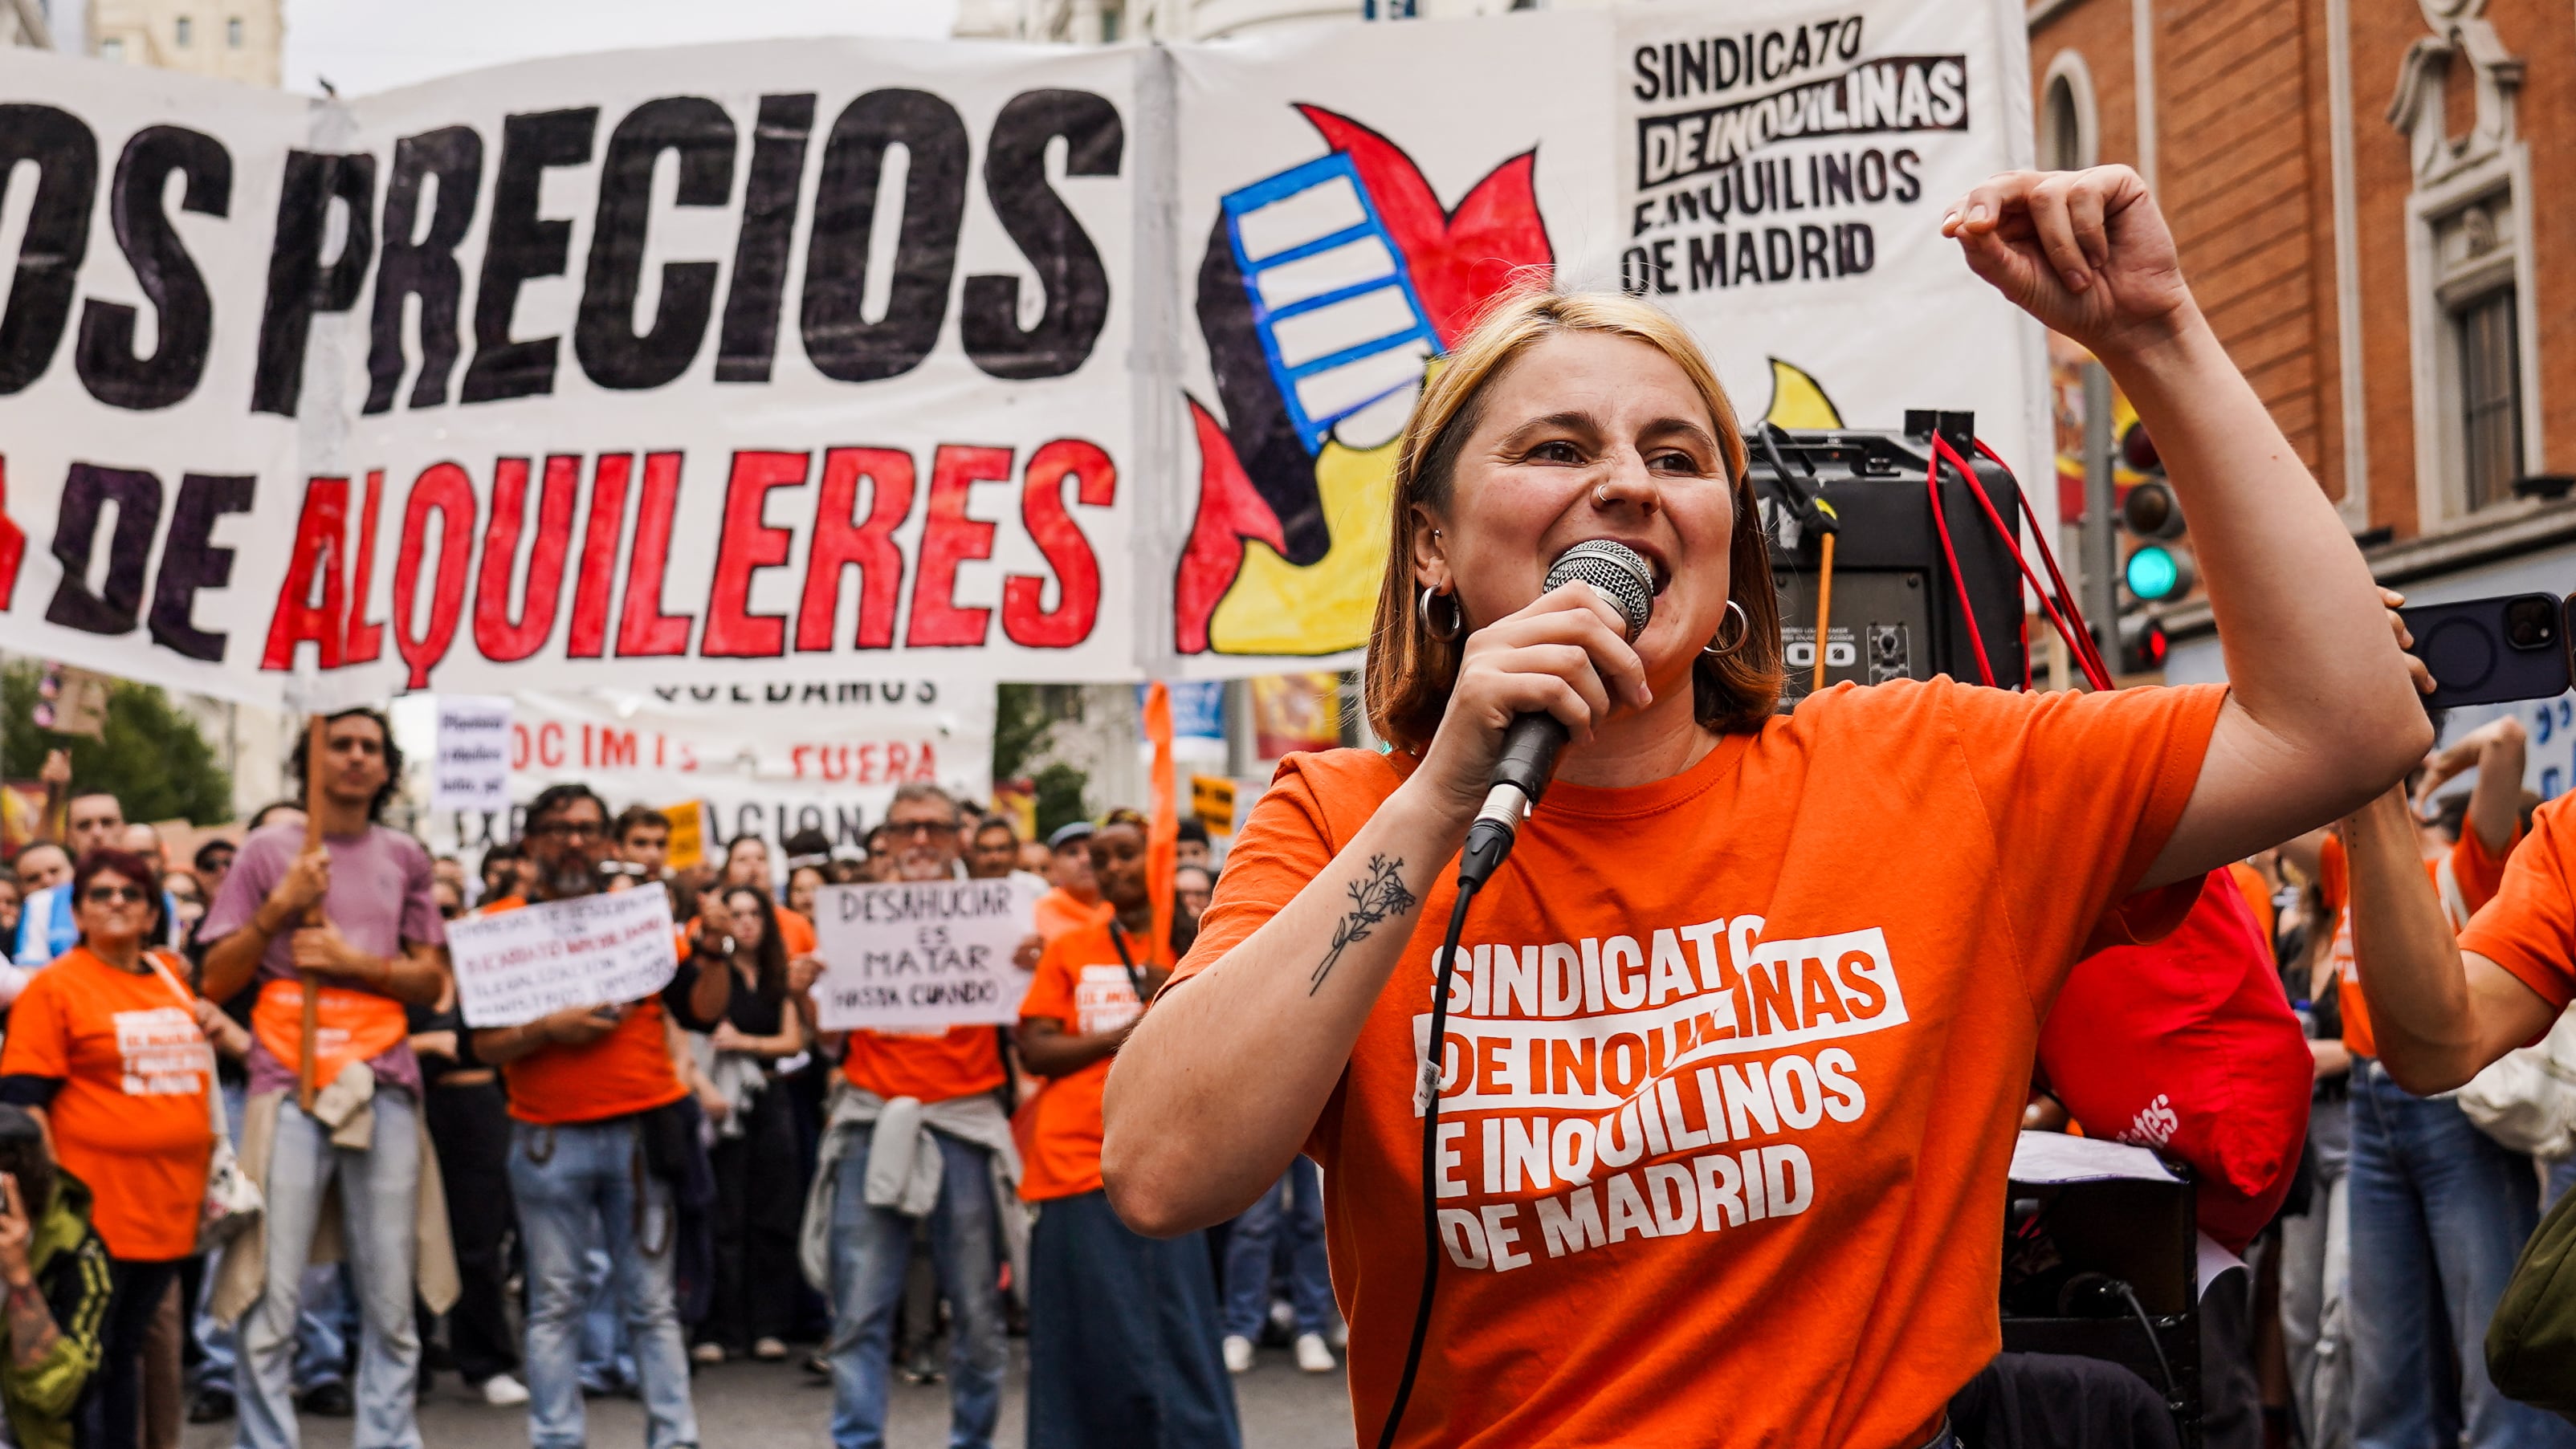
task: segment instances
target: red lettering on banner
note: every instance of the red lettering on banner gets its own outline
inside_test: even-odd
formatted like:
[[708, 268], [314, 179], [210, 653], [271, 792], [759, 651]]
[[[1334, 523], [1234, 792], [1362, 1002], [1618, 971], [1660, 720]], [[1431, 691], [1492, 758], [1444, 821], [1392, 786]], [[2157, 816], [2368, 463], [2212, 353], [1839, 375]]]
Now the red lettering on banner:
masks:
[[514, 620], [510, 613], [510, 596], [526, 514], [529, 465], [523, 458], [502, 458], [496, 463], [491, 509], [486, 526], [474, 614], [474, 635], [477, 647], [488, 661], [507, 663], [527, 659], [541, 650], [550, 634], [558, 606], [577, 490], [580, 457], [552, 454], [545, 462], [538, 518], [530, 544], [520, 611]]
[[26, 538], [25, 532], [6, 511], [6, 481], [5, 458], [0, 458], [0, 612], [6, 612], [13, 607], [15, 585], [25, 552]]
[[[346, 615], [344, 567], [348, 482], [347, 478], [316, 477], [309, 479], [262, 662], [263, 670], [291, 670], [296, 647], [308, 641], [316, 644], [319, 667], [329, 669], [342, 665], [341, 622]], [[313, 597], [318, 582], [321, 598]]]
[[536, 748], [535, 752], [538, 763], [545, 768], [560, 768], [565, 762], [563, 743], [563, 729], [560, 723], [551, 721], [542, 725], [537, 732]]
[[736, 452], [728, 482], [705, 627], [700, 644], [701, 656], [775, 658], [783, 653], [785, 630], [784, 616], [750, 614], [748, 595], [756, 572], [786, 562], [793, 533], [764, 522], [767, 494], [776, 487], [804, 485], [811, 454], [746, 450]]
[[886, 745], [886, 774], [891, 781], [902, 782], [908, 778], [911, 752], [908, 746], [900, 742], [891, 742]]
[[615, 576], [615, 551], [623, 525], [632, 457], [626, 454], [603, 454], [594, 463], [588, 521], [576, 576], [566, 653], [571, 658], [599, 658], [604, 651], [611, 594]]
[[637, 737], [633, 730], [604, 727], [599, 729], [599, 757], [596, 767], [610, 769], [634, 769], [638, 762]]
[[[460, 621], [467, 574], [471, 559], [477, 503], [469, 477], [461, 466], [446, 461], [427, 468], [418, 476], [409, 494], [395, 568], [393, 604], [396, 646], [409, 669], [408, 689], [426, 688], [431, 672], [450, 647]], [[426, 620], [418, 637], [411, 632], [420, 616], [417, 599], [428, 518], [434, 512], [440, 517], [439, 554]]]
[[531, 752], [530, 731], [523, 721], [513, 720], [512, 725], [512, 761], [511, 768], [515, 771], [523, 771], [529, 767]]
[[1068, 479], [1075, 481], [1075, 498], [1085, 506], [1107, 507], [1116, 501], [1116, 467], [1102, 450], [1087, 441], [1066, 439], [1044, 444], [1030, 460], [1023, 487], [1022, 512], [1025, 527], [1059, 580], [1058, 604], [1054, 610], [1044, 609], [1045, 580], [1035, 576], [1013, 575], [1005, 581], [1002, 614], [1004, 633], [1025, 647], [1066, 648], [1089, 637], [1097, 617], [1100, 589], [1098, 561], [1082, 530], [1066, 510], [1062, 489]]
[[354, 549], [355, 565], [350, 581], [344, 651], [345, 662], [351, 665], [372, 662], [381, 657], [383, 624], [364, 617], [371, 592], [384, 479], [383, 469], [367, 472], [365, 495]]
[[[845, 447], [826, 451], [802, 601], [798, 613], [795, 648], [800, 652], [831, 652], [843, 570], [854, 563], [860, 569], [860, 595], [853, 647], [865, 649], [891, 648], [904, 559], [891, 536], [910, 514], [917, 476], [911, 455], [896, 449]], [[869, 482], [870, 506], [865, 520], [856, 517], [856, 491], [861, 479]]]
[[966, 510], [973, 482], [1006, 480], [1011, 476], [1012, 449], [942, 444], [935, 452], [925, 527], [922, 537], [906, 643], [908, 647], [977, 647], [985, 643], [991, 610], [982, 607], [960, 608], [954, 601], [956, 574], [961, 562], [991, 557], [995, 524], [970, 517]]
[[673, 451], [646, 455], [636, 528], [629, 556], [624, 603], [617, 652], [620, 657], [686, 654], [693, 615], [664, 615], [660, 608], [673, 524], [682, 455]]

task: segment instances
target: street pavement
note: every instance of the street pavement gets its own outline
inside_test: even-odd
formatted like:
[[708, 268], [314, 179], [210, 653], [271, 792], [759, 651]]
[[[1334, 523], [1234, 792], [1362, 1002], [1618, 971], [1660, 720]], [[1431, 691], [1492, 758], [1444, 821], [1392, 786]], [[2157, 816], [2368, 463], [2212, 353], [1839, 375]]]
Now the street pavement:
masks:
[[[742, 1362], [700, 1370], [694, 1382], [703, 1449], [828, 1449], [829, 1387], [795, 1367]], [[1343, 1374], [1302, 1374], [1286, 1350], [1263, 1349], [1253, 1371], [1234, 1378], [1246, 1449], [1351, 1449], [1354, 1441]], [[420, 1420], [427, 1449], [501, 1449], [526, 1442], [525, 1410], [487, 1408], [451, 1375], [441, 1377], [421, 1407]], [[915, 1386], [897, 1380], [893, 1388], [888, 1441], [892, 1449], [934, 1449], [947, 1443], [948, 1396], [945, 1385]], [[590, 1400], [588, 1442], [599, 1449], [641, 1449], [644, 1440], [641, 1407], [626, 1399]], [[1025, 1346], [1016, 1340], [996, 1446], [1013, 1449], [1024, 1443]], [[306, 1417], [301, 1424], [304, 1449], [349, 1449], [352, 1420]], [[233, 1443], [233, 1423], [189, 1427], [186, 1449], [226, 1449]]]

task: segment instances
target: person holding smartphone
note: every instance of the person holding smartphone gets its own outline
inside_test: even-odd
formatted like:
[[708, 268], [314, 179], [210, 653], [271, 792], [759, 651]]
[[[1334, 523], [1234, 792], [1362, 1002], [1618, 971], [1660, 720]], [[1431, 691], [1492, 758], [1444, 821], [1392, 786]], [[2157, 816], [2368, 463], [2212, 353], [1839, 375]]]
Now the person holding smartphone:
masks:
[[0, 1104], [0, 1404], [19, 1449], [70, 1449], [75, 1441], [75, 1413], [101, 1359], [101, 1334], [112, 1294], [113, 1270], [106, 1246], [91, 1222], [92, 1193], [80, 1180], [57, 1170], [40, 1122], [24, 1107]]

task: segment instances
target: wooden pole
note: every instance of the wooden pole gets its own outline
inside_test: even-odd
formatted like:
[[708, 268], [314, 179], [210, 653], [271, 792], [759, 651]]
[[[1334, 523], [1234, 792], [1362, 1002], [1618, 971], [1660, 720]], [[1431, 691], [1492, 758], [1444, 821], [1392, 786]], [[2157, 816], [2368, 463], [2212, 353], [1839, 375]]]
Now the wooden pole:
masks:
[[[317, 1093], [318, 985], [315, 975], [308, 971], [301, 974], [301, 1011], [297, 1076], [299, 1110], [311, 1114]], [[327, 720], [318, 713], [308, 716], [305, 794], [307, 820], [305, 851], [320, 848], [323, 842], [323, 782], [327, 756]], [[323, 922], [323, 907], [318, 900], [305, 912], [301, 925], [316, 926]]]

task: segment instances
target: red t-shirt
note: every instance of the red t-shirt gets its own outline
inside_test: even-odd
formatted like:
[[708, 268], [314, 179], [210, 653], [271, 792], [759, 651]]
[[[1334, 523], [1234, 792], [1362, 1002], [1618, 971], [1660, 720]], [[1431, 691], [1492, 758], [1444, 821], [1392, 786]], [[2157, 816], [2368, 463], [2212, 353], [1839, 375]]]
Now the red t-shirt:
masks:
[[[1048, 1080], [1029, 1105], [1023, 1148], [1022, 1198], [1035, 1202], [1087, 1193], [1101, 1188], [1102, 1092], [1113, 1058], [1106, 1056], [1072, 1073]], [[1079, 928], [1055, 939], [1045, 950], [1020, 1009], [1021, 1019], [1050, 1018], [1070, 1033], [1084, 1035], [1121, 1028], [1143, 1010], [1109, 924]], [[1127, 951], [1139, 973], [1171, 964], [1169, 950], [1149, 951], [1143, 936], [1126, 936]]]
[[[92, 1218], [110, 1253], [121, 1260], [164, 1261], [193, 1254], [213, 1139], [208, 1100], [214, 1062], [185, 991], [157, 970], [134, 974], [109, 965], [84, 947], [77, 947], [35, 973], [9, 1013], [0, 1073], [55, 1079], [62, 1083], [48, 1108], [57, 1158], [93, 1192]], [[163, 964], [175, 978], [184, 968], [165, 959]]]
[[[2328, 836], [2320, 853], [2320, 896], [2335, 915], [2336, 927], [2329, 954], [2338, 978], [2337, 998], [2342, 1021], [2342, 1038], [2349, 1050], [2362, 1057], [2377, 1057], [2376, 1043], [2353, 946], [2350, 914], [2348, 861], [2339, 836]], [[2445, 857], [2425, 862], [2425, 869], [2439, 887], [2445, 858], [2459, 887], [2459, 905], [2444, 897], [2445, 911], [2455, 932], [2495, 896], [2519, 836], [2500, 854], [2486, 850], [2473, 828], [2466, 828]]]
[[[512, 1118], [538, 1125], [578, 1124], [654, 1110], [688, 1094], [672, 1061], [659, 998], [633, 1003], [614, 1029], [585, 1045], [550, 1043], [501, 1066]], [[496, 914], [525, 907], [525, 901], [513, 896], [484, 907], [485, 913]]]
[[2556, 1008], [2565, 1009], [2576, 996], [2576, 822], [2569, 819], [2570, 803], [2576, 796], [2563, 795], [2540, 806], [2534, 815], [2529, 838], [2512, 854], [2493, 898], [2459, 933], [2461, 948], [2496, 962]]
[[[1904, 1449], [1931, 1436], [1951, 1395], [1996, 1354], [2006, 1180], [2041, 1020], [2071, 964], [2090, 947], [2161, 934], [2186, 911], [2202, 880], [2131, 898], [2190, 796], [2224, 693], [2217, 687], [2029, 695], [1939, 681], [1831, 689], [1665, 781], [1619, 790], [1556, 782], [1471, 914], [1450, 999], [1437, 1199], [1447, 1255], [1433, 1335], [1401, 1439], [1412, 1445], [1825, 1445]], [[1446, 867], [1408, 922], [1411, 938], [1306, 1146], [1322, 1166], [1334, 1287], [1352, 1331], [1350, 1386], [1362, 1439], [1374, 1437], [1390, 1404], [1422, 1281], [1421, 1120], [1413, 1103], [1435, 951], [1455, 893]], [[1320, 875], [1398, 782], [1406, 761], [1347, 750], [1287, 759], [1234, 847], [1182, 975], [1211, 965]]]

